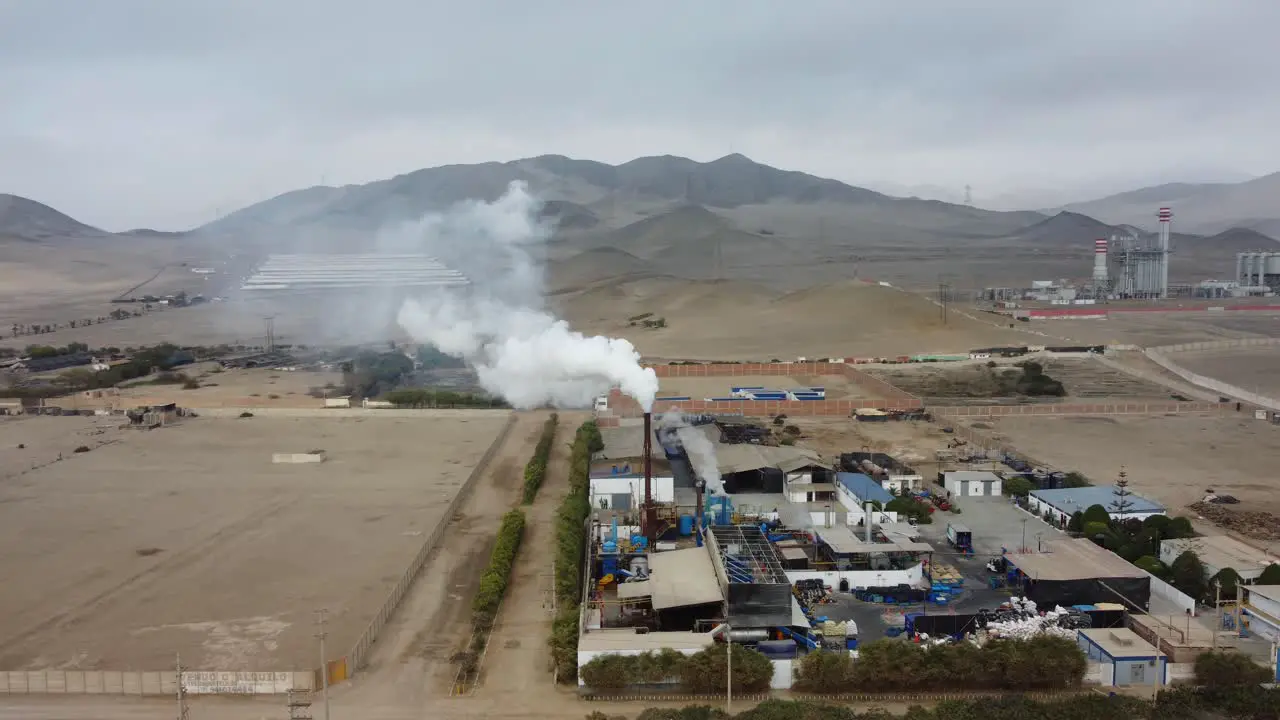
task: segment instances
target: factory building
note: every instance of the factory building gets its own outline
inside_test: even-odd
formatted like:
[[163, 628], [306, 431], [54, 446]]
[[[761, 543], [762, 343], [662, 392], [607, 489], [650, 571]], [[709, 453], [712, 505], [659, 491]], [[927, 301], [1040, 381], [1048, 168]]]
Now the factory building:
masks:
[[1160, 545], [1159, 560], [1170, 566], [1178, 556], [1187, 551], [1194, 552], [1204, 565], [1207, 577], [1213, 577], [1222, 570], [1228, 568], [1234, 569], [1245, 582], [1254, 582], [1270, 564], [1280, 561], [1270, 557], [1264, 552], [1228, 536], [1218, 535], [1179, 539], [1162, 540]]
[[1147, 610], [1150, 599], [1150, 576], [1113, 553], [1084, 538], [1046, 542], [1042, 552], [1008, 554], [1003, 557], [1011, 567], [1011, 582], [1027, 597], [1041, 606], [1070, 606], [1125, 602]]
[[1075, 512], [1083, 512], [1093, 505], [1099, 505], [1107, 509], [1112, 519], [1144, 519], [1151, 516], [1165, 514], [1165, 507], [1133, 493], [1124, 496], [1122, 508], [1119, 504], [1120, 498], [1114, 485], [1031, 491], [1028, 497], [1028, 508], [1039, 516], [1050, 510], [1058, 524], [1067, 523]]
[[1002, 494], [1002, 480], [999, 475], [988, 471], [948, 471], [943, 474], [943, 486], [953, 497], [976, 496], [998, 496]]
[[1280, 585], [1253, 585], [1251, 586], [1242, 586], [1244, 603], [1241, 609], [1248, 632], [1262, 637], [1273, 643], [1280, 643]]
[[1259, 291], [1280, 292], [1280, 252], [1274, 251], [1251, 251], [1237, 254], [1236, 282], [1243, 288]]

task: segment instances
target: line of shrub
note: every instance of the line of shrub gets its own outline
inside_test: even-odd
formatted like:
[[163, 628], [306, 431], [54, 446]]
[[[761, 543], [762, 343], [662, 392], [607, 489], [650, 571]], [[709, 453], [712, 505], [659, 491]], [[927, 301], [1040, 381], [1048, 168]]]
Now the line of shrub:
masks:
[[381, 399], [392, 404], [397, 408], [422, 409], [427, 408], [504, 408], [509, 407], [505, 400], [485, 394], [451, 390], [440, 390], [428, 388], [404, 388], [386, 392], [381, 395]]
[[525, 521], [524, 513], [518, 509], [514, 509], [504, 514], [488, 564], [481, 578], [477, 592], [473, 602], [473, 626], [485, 629], [490, 628], [506, 591], [512, 567], [522, 538]]
[[489, 562], [481, 577], [472, 605], [472, 634], [469, 645], [455, 658], [462, 672], [462, 681], [467, 682], [478, 669], [479, 657], [485, 646], [507, 587], [516, 554], [522, 539], [525, 522], [524, 512], [515, 508], [504, 515], [498, 531]]
[[590, 419], [577, 428], [571, 450], [568, 493], [557, 510], [556, 519], [556, 548], [554, 581], [557, 612], [549, 642], [559, 681], [565, 683], [577, 683], [577, 651], [584, 556], [586, 545], [586, 520], [590, 512], [589, 491], [589, 473], [592, 454], [604, 448], [602, 436], [595, 422]]
[[[999, 697], [942, 701], [930, 708], [915, 706], [909, 708], [905, 716], [909, 720], [1206, 720], [1213, 718], [1274, 718], [1280, 715], [1280, 690], [1271, 690], [1256, 685], [1223, 690], [1181, 687], [1161, 692], [1155, 702], [1121, 695], [1083, 694], [1047, 701], [1036, 701], [1025, 696], [1012, 694]], [[678, 708], [649, 708], [640, 713], [637, 720], [769, 720], [892, 720], [902, 717], [879, 707], [860, 711], [849, 706], [810, 701], [767, 700], [748, 710], [728, 716], [721, 707], [701, 705]], [[587, 716], [588, 720], [603, 720], [610, 716], [597, 712]]]
[[797, 689], [818, 693], [971, 690], [1005, 689], [1016, 690], [1060, 689], [1080, 686], [1086, 669], [1086, 658], [1074, 642], [1058, 637], [1038, 636], [1024, 640], [997, 640], [980, 647], [969, 643], [924, 647], [904, 642], [884, 640], [869, 643], [861, 647], [856, 662], [847, 653], [818, 651], [805, 655], [800, 662]]
[[[724, 692], [726, 688], [726, 650], [721, 646], [712, 646], [688, 656], [671, 649], [628, 656], [610, 654], [597, 656], [581, 668], [582, 680], [591, 690], [604, 691], [620, 690], [630, 686], [666, 683], [678, 683], [682, 691], [690, 693]], [[768, 690], [773, 671], [772, 664], [766, 656], [752, 649], [736, 644], [732, 647], [732, 665], [733, 689], [745, 693]]]
[[554, 440], [558, 424], [558, 414], [552, 413], [544, 425], [533, 455], [524, 468], [523, 504], [532, 504], [545, 478], [549, 457]]

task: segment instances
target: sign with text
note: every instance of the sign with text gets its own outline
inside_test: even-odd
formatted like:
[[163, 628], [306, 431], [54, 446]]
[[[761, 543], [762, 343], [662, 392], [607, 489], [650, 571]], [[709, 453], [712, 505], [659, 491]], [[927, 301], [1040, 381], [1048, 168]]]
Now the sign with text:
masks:
[[182, 683], [187, 694], [231, 694], [244, 695], [267, 694], [281, 694], [293, 689], [293, 672], [182, 672]]

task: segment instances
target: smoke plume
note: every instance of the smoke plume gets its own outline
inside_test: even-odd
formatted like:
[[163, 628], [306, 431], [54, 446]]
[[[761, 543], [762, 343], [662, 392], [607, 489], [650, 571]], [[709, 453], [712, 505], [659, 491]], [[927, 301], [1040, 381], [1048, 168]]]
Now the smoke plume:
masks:
[[658, 426], [660, 432], [678, 446], [683, 448], [697, 476], [706, 482], [706, 490], [713, 494], [724, 494], [724, 488], [719, 470], [714, 444], [699, 430], [690, 425], [678, 409], [672, 408], [659, 417]]
[[502, 197], [491, 203], [473, 201], [460, 204], [445, 213], [427, 216], [406, 231], [416, 235], [417, 247], [470, 277], [472, 285], [465, 289], [428, 289], [402, 303], [397, 322], [415, 341], [436, 346], [441, 352], [467, 360], [476, 370], [481, 386], [521, 409], [540, 406], [583, 407], [615, 385], [649, 411], [659, 386], [655, 372], [640, 365], [640, 356], [632, 344], [624, 339], [582, 335], [544, 309], [542, 265], [534, 252], [541, 250], [553, 229], [539, 219], [540, 204], [521, 182], [513, 182]]

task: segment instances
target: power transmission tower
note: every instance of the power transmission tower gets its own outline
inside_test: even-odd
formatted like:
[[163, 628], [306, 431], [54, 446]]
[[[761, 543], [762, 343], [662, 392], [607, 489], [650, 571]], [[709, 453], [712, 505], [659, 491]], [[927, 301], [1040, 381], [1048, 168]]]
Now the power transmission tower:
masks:
[[938, 301], [940, 308], [941, 316], [941, 320], [944, 325], [948, 323], [948, 307], [951, 297], [951, 289], [949, 283], [940, 279], [938, 287]]
[[322, 696], [324, 714], [324, 720], [330, 720], [330, 710], [328, 694], [328, 678], [329, 674], [326, 647], [327, 631], [325, 630], [327, 619], [327, 609], [322, 608], [315, 611], [317, 617], [316, 622], [319, 629], [315, 636], [319, 641], [321, 661]]
[[966, 205], [972, 205], [972, 199], [971, 186], [967, 184], [965, 185], [964, 203]]
[[1110, 509], [1113, 514], [1118, 515], [1120, 520], [1124, 520], [1126, 515], [1130, 512], [1135, 503], [1128, 498], [1134, 494], [1128, 488], [1127, 473], [1122, 465], [1113, 493], [1116, 499], [1111, 504]]
[[177, 688], [176, 693], [178, 704], [178, 709], [177, 720], [188, 720], [189, 716], [189, 708], [187, 703], [185, 686], [183, 680], [183, 676], [184, 668], [181, 663], [180, 654], [176, 654], [176, 668]]

